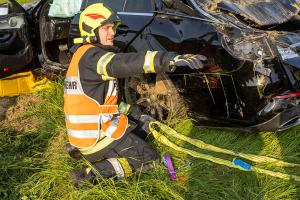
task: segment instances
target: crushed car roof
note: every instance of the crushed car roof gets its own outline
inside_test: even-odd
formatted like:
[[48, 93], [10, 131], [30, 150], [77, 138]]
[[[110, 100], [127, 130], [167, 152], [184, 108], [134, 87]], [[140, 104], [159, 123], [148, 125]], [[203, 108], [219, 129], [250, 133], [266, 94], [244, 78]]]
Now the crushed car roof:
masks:
[[300, 9], [300, 0], [197, 0], [197, 2], [203, 5], [207, 10], [214, 11], [221, 9], [226, 10], [231, 12], [242, 16], [251, 21], [255, 22], [257, 25], [262, 26], [272, 25], [279, 24], [289, 21], [293, 16], [297, 15]]

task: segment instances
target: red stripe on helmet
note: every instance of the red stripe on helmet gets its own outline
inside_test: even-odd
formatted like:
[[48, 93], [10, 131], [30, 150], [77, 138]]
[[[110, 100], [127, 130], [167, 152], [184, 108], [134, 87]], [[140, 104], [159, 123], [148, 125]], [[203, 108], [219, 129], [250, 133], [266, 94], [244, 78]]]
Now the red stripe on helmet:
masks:
[[91, 13], [89, 14], [84, 15], [87, 16], [91, 18], [92, 19], [96, 20], [101, 18], [105, 19], [107, 18], [102, 15], [95, 13]]

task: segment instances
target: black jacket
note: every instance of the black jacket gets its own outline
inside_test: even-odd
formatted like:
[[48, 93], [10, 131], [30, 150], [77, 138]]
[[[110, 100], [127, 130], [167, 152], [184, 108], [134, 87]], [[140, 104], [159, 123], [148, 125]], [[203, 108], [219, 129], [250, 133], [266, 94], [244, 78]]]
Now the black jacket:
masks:
[[[101, 104], [103, 104], [105, 96], [108, 86], [108, 81], [102, 79], [101, 74], [97, 73], [97, 64], [100, 58], [108, 52], [113, 52], [116, 54], [114, 56], [107, 65], [106, 68], [108, 75], [115, 78], [123, 78], [144, 73], [143, 67], [144, 65], [146, 52], [130, 53], [118, 53], [117, 49], [113, 47], [105, 46], [98, 44], [93, 44], [94, 46], [87, 51], [80, 59], [79, 64], [79, 71], [80, 81], [82, 85], [83, 90], [85, 94], [92, 98], [96, 100]], [[175, 57], [175, 53], [171, 52], [158, 52], [154, 58], [154, 63], [155, 73], [168, 72], [170, 71], [169, 64], [170, 60]], [[75, 52], [79, 46], [75, 46], [70, 50]]]

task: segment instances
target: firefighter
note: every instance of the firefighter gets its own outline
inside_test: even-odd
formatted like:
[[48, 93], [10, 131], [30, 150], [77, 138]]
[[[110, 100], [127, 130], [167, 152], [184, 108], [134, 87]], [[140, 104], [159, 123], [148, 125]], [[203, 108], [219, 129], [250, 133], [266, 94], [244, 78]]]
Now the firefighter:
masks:
[[69, 143], [67, 147], [71, 153], [71, 156], [80, 155], [93, 164], [93, 167], [74, 171], [70, 176], [76, 186], [83, 180], [94, 182], [99, 175], [104, 178], [114, 178], [118, 180], [124, 177], [128, 177], [136, 172], [149, 170], [155, 167], [159, 160], [159, 155], [149, 144], [140, 137], [133, 133], [135, 126], [127, 117], [130, 106], [123, 102], [119, 102], [118, 93], [117, 79], [144, 73], [153, 73], [170, 72], [174, 71], [175, 67], [188, 67], [198, 69], [203, 68], [203, 62], [206, 58], [200, 55], [177, 55], [171, 52], [150, 51], [135, 53], [118, 53], [113, 44], [116, 28], [121, 23], [117, 15], [109, 8], [100, 2], [89, 6], [80, 14], [79, 27], [81, 37], [73, 41], [76, 43], [82, 43], [73, 46], [71, 49], [73, 56], [66, 75], [64, 87], [64, 103], [65, 119], [68, 135]]

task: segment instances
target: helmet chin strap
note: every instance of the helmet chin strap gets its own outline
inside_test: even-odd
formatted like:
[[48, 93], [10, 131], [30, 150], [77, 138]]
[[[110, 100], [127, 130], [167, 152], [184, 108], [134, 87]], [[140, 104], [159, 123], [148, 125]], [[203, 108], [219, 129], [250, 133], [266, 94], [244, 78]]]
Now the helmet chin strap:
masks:
[[73, 42], [75, 43], [73, 44], [80, 44], [95, 43], [99, 42], [100, 43], [99, 31], [99, 27], [95, 29], [94, 32], [95, 36], [84, 36], [80, 38], [74, 38]]
[[96, 36], [84, 36], [80, 38], [74, 38], [73, 43], [76, 44], [81, 44], [96, 43], [98, 41]]
[[96, 42], [100, 42], [98, 43], [102, 42], [100, 41], [99, 32], [99, 28], [101, 27], [97, 27], [94, 31], [94, 33], [96, 37]]

